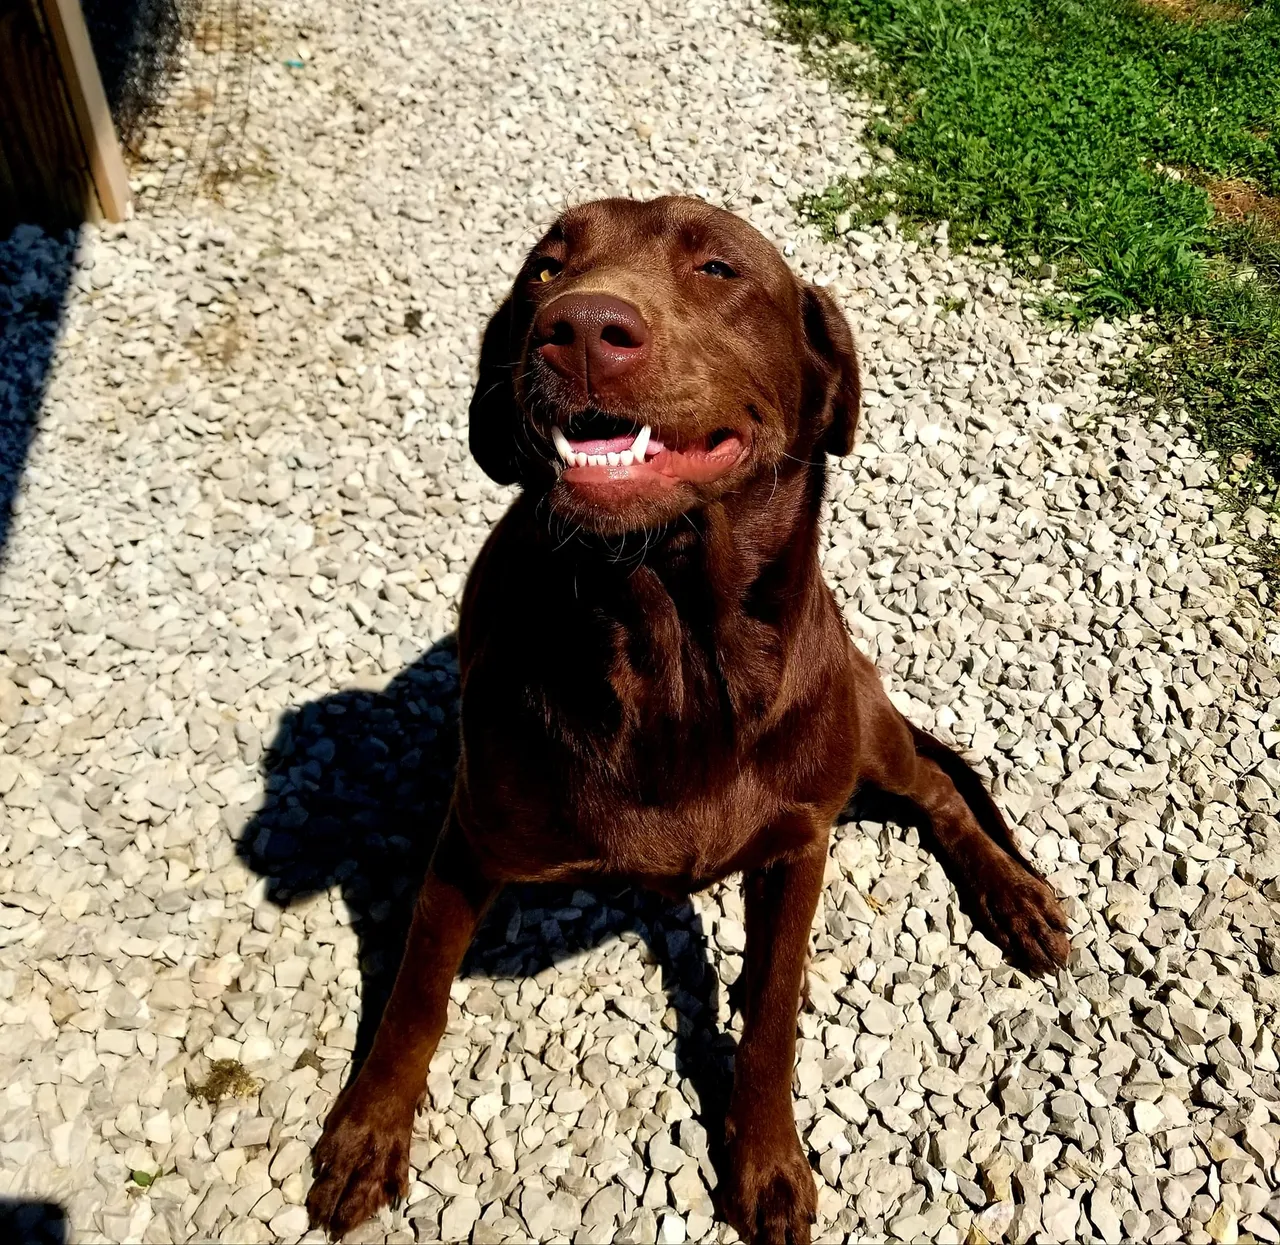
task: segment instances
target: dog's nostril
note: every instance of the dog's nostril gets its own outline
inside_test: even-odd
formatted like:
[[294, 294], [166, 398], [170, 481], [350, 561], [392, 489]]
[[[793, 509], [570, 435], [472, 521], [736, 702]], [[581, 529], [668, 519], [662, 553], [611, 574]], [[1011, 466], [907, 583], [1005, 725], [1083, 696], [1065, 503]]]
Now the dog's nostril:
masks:
[[570, 292], [543, 306], [535, 319], [532, 338], [546, 365], [589, 388], [617, 377], [644, 358], [649, 341], [649, 330], [640, 312], [630, 304], [608, 295]]
[[635, 348], [639, 345], [630, 332], [621, 325], [611, 324], [603, 328], [600, 335], [602, 341], [614, 347]]

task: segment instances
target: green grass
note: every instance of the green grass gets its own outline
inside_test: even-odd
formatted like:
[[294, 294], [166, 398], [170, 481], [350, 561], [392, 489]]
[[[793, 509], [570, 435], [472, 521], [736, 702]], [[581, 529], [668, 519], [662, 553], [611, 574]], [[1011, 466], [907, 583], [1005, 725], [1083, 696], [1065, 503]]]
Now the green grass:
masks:
[[[829, 229], [845, 214], [856, 227], [895, 216], [906, 225], [948, 220], [953, 247], [977, 240], [1001, 243], [1014, 266], [1033, 278], [1052, 265], [1058, 294], [1045, 310], [1076, 319], [1154, 312], [1169, 348], [1140, 370], [1146, 384], [1183, 400], [1205, 446], [1221, 455], [1225, 497], [1242, 509], [1255, 505], [1280, 517], [1280, 0], [1207, 10], [1213, 20], [1178, 21], [1133, 0], [778, 0], [784, 23], [842, 84], [878, 98], [887, 106], [871, 137], [893, 148], [897, 160], [867, 179], [840, 182], [805, 205]], [[1224, 178], [1241, 179], [1260, 194], [1276, 196], [1274, 225], [1216, 219], [1206, 186]], [[847, 53], [849, 42], [870, 50], [871, 60]], [[1257, 552], [1280, 570], [1274, 549]]]

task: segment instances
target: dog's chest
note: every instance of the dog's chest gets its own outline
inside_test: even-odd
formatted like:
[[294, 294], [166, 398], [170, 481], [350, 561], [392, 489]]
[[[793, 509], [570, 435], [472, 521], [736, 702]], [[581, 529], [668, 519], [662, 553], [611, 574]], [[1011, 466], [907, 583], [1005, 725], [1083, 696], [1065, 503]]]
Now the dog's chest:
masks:
[[769, 852], [787, 812], [812, 800], [812, 780], [796, 759], [813, 747], [803, 731], [782, 725], [774, 711], [789, 673], [786, 628], [717, 589], [703, 567], [675, 573], [569, 570], [542, 560], [523, 567], [513, 558], [507, 579], [486, 578], [484, 607], [471, 631], [462, 708], [465, 761], [460, 810], [475, 837], [487, 840], [490, 868], [508, 878], [551, 878], [605, 872], [688, 888], [742, 867], [747, 843]]
[[658, 890], [678, 894], [701, 888], [734, 872], [755, 867], [800, 845], [808, 830], [798, 835], [783, 813], [775, 791], [757, 775], [748, 771], [736, 776], [721, 788], [669, 806], [618, 805], [601, 817], [589, 805], [579, 810], [578, 835], [593, 845], [596, 870], [638, 880]]
[[590, 644], [557, 645], [548, 641], [540, 676], [521, 687], [500, 662], [483, 663], [469, 681], [462, 710], [470, 773], [484, 780], [470, 784], [468, 804], [495, 839], [492, 866], [512, 878], [554, 878], [596, 873], [634, 877], [675, 893], [697, 887], [738, 868], [744, 843], [769, 844], [760, 836], [786, 805], [789, 785], [775, 749], [764, 748], [750, 724], [739, 719], [713, 655], [686, 637], [678, 650], [660, 650], [612, 626]]

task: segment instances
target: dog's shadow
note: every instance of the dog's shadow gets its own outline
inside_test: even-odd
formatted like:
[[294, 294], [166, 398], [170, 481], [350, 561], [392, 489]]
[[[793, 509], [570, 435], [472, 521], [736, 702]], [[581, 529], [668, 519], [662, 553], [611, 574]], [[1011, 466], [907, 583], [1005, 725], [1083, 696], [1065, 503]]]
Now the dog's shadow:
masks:
[[[360, 1017], [351, 1076], [356, 1074], [372, 1043], [406, 940], [413, 900], [423, 877], [449, 800], [458, 756], [458, 671], [454, 636], [438, 642], [380, 692], [355, 690], [324, 697], [286, 714], [264, 759], [266, 799], [239, 839], [238, 852], [250, 869], [268, 880], [267, 897], [282, 908], [338, 884], [358, 938], [362, 984]], [[672, 903], [635, 887], [588, 894], [580, 888], [549, 886], [508, 887], [485, 920], [462, 967], [462, 977], [511, 978], [534, 974], [610, 937], [639, 935], [661, 968], [664, 991], [677, 1014], [676, 1065], [707, 1134], [713, 1164], [719, 1172], [735, 1042], [718, 1024], [719, 982], [710, 965], [702, 922], [689, 902]]]

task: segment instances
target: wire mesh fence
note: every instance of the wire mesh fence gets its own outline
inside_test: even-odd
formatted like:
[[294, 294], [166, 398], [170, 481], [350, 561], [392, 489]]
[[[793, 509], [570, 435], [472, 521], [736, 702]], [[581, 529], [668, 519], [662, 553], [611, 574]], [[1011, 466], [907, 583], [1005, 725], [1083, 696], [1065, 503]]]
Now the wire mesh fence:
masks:
[[202, 195], [216, 197], [222, 184], [252, 172], [253, 162], [245, 137], [251, 98], [253, 66], [263, 26], [255, 0], [81, 0], [116, 126], [125, 148], [138, 212], [180, 209]]

